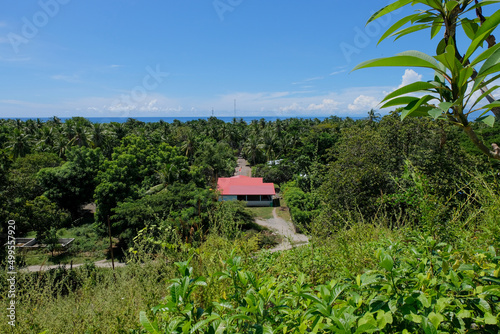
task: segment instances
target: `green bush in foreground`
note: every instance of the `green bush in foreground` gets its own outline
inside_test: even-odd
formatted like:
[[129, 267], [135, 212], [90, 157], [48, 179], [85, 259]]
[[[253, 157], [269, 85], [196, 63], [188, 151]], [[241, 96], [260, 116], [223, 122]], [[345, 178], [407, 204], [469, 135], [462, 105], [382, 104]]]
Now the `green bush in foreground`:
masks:
[[[266, 275], [259, 277], [243, 265], [241, 257], [235, 256], [225, 262], [225, 269], [208, 277], [195, 276], [189, 260], [176, 263], [181, 278], [172, 279], [169, 288], [170, 294], [158, 305], [152, 308], [151, 313], [141, 312], [140, 317], [141, 324], [150, 333], [359, 333], [498, 333], [500, 312], [500, 258], [493, 247], [477, 252], [467, 263], [463, 259], [463, 254], [447, 244], [438, 242], [431, 237], [416, 237], [406, 245], [388, 242], [376, 252], [379, 262], [378, 268], [357, 276], [353, 279], [339, 279], [315, 286], [307, 283], [303, 273], [296, 278], [271, 277]], [[214, 279], [226, 281], [228, 288], [217, 299], [203, 303], [197, 298], [198, 290]]]

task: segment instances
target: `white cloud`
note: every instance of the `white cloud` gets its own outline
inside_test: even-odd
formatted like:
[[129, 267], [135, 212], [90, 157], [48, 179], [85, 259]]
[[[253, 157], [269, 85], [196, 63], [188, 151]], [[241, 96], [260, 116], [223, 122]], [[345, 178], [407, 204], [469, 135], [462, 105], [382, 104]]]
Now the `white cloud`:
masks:
[[215, 116], [220, 117], [234, 115], [234, 100], [236, 99], [236, 117], [265, 116], [285, 117], [304, 116], [365, 116], [368, 110], [375, 107], [383, 97], [383, 91], [390, 87], [351, 87], [340, 91], [321, 94], [309, 91], [238, 92], [210, 97], [195, 97], [189, 96], [174, 98], [159, 93], [149, 92], [145, 95], [134, 96], [133, 92], [124, 91], [105, 96], [91, 96], [79, 98], [57, 99], [43, 103], [35, 103], [38, 101], [0, 101], [0, 114], [7, 113], [15, 115], [42, 117], [50, 117], [54, 115], [62, 117], [72, 116], [76, 114], [86, 117], [122, 117], [165, 116], [179, 117], [183, 116], [200, 117], [210, 116], [213, 107]]
[[400, 88], [409, 84], [419, 81], [421, 81], [423, 76], [420, 74], [411, 69], [406, 69], [405, 72], [402, 77], [402, 81], [398, 88]]
[[344, 69], [342, 70], [335, 71], [329, 74], [331, 76], [346, 72], [347, 70]]
[[70, 83], [75, 83], [79, 82], [79, 79], [77, 75], [54, 75], [50, 78], [54, 80], [64, 81]]
[[356, 97], [354, 101], [350, 104], [348, 105], [348, 109], [355, 112], [362, 111], [368, 111], [368, 110], [376, 108], [379, 103], [379, 99], [376, 98], [372, 96], [361, 95], [357, 97]]
[[339, 104], [339, 103], [335, 101], [332, 99], [323, 99], [322, 103], [318, 104], [310, 104], [306, 110], [311, 111], [332, 112], [336, 110]]
[[324, 78], [323, 76], [317, 76], [319, 77], [314, 77], [305, 79], [304, 81], [307, 82], [320, 80]]

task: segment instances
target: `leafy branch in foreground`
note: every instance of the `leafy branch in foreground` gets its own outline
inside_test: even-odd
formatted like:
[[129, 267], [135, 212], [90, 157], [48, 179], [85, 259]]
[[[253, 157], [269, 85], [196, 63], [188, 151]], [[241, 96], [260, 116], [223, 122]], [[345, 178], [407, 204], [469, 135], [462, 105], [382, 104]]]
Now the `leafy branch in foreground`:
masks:
[[[500, 161], [500, 150], [496, 144], [492, 144], [493, 151], [487, 147], [474, 131], [469, 120], [469, 115], [481, 113], [475, 121], [493, 126], [496, 117], [500, 117], [500, 101], [493, 99], [493, 93], [499, 86], [494, 84], [500, 77], [500, 45], [496, 43], [492, 34], [500, 22], [500, 9], [487, 18], [483, 16], [482, 7], [498, 3], [497, 0], [480, 1], [466, 0], [457, 1], [453, 0], [398, 0], [386, 6], [371, 16], [368, 23], [407, 5], [422, 5], [423, 9], [418, 10], [415, 14], [409, 15], [396, 22], [384, 33], [379, 42], [389, 37], [399, 38], [419, 30], [430, 29], [432, 40], [444, 26], [443, 38], [438, 43], [435, 57], [419, 51], [406, 51], [391, 57], [368, 60], [356, 66], [353, 70], [372, 67], [420, 67], [434, 70], [434, 80], [414, 82], [389, 93], [382, 101], [382, 108], [397, 106], [404, 106], [401, 112], [401, 119], [411, 116], [415, 117], [424, 116], [446, 121], [462, 128], [473, 143], [485, 154]], [[462, 55], [458, 48], [457, 37], [457, 27], [462, 27], [468, 40], [466, 52]], [[467, 17], [474, 10], [475, 18]], [[418, 96], [407, 96], [412, 93], [419, 93]], [[485, 42], [489, 48], [483, 49]]]
[[[226, 269], [207, 278], [194, 276], [188, 261], [176, 264], [182, 277], [171, 281], [170, 292], [162, 304], [152, 308], [155, 320], [151, 321], [144, 311], [140, 313], [140, 321], [145, 330], [152, 334], [167, 333], [295, 333], [401, 333], [498, 333], [500, 289], [500, 258], [493, 247], [478, 252], [467, 262], [463, 260], [462, 253], [446, 243], [439, 243], [430, 236], [418, 236], [411, 239], [409, 244], [386, 242], [377, 253], [379, 264], [378, 268], [348, 279], [334, 280], [315, 286], [307, 284], [304, 273], [292, 278], [257, 276], [243, 265], [239, 256], [225, 261]], [[233, 292], [202, 304], [193, 292], [197, 286], [202, 287], [212, 280], [222, 280], [227, 282], [226, 288]]]

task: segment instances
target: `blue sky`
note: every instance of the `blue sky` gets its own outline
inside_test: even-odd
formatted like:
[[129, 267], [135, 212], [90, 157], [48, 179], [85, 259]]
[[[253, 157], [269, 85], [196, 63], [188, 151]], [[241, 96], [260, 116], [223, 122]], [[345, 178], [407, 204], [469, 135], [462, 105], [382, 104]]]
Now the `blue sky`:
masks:
[[365, 116], [369, 108], [376, 108], [383, 95], [404, 83], [430, 78], [432, 74], [420, 69], [369, 69], [350, 72], [355, 65], [367, 59], [388, 56], [411, 49], [432, 53], [437, 41], [430, 41], [428, 30], [397, 41], [387, 40], [376, 46], [384, 30], [410, 11], [404, 10], [365, 27], [369, 15], [389, 2], [368, 0], [347, 1], [251, 0], [53, 0], [27, 1], [2, 1], [0, 19], [0, 117], [66, 117], [73, 116], [96, 117], [129, 117], [210, 116], [213, 109], [216, 116], [233, 116], [235, 99], [237, 116]]

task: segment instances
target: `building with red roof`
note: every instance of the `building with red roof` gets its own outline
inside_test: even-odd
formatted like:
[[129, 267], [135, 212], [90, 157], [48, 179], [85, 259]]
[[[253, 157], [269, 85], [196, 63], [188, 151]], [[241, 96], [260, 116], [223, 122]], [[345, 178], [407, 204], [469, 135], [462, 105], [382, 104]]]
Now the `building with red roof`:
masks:
[[274, 183], [264, 183], [263, 178], [251, 177], [240, 175], [227, 178], [219, 178], [218, 181], [217, 187], [220, 194], [219, 199], [220, 201], [233, 200], [239, 200], [246, 201], [248, 206], [272, 206], [273, 197], [275, 193]]

